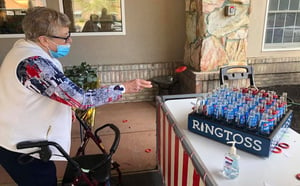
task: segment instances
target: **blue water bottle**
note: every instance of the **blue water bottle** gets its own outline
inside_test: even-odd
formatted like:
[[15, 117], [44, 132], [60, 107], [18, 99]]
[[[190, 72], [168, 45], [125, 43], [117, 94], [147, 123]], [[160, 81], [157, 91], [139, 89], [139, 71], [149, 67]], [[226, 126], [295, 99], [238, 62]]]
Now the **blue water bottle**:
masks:
[[263, 135], [268, 135], [270, 134], [270, 130], [268, 118], [268, 114], [267, 113], [263, 113], [262, 117], [259, 123], [259, 133]]
[[247, 122], [247, 129], [251, 131], [255, 131], [257, 130], [258, 122], [258, 116], [255, 110], [251, 110], [249, 114], [249, 116]]
[[226, 121], [228, 124], [232, 124], [234, 121], [234, 106], [231, 104], [229, 104], [227, 108], [226, 117]]
[[243, 128], [245, 127], [246, 119], [244, 108], [245, 107], [239, 107], [239, 110], [237, 112], [237, 116], [236, 114], [235, 120], [237, 127]]
[[211, 101], [209, 101], [206, 105], [206, 112], [203, 114], [205, 114], [207, 118], [212, 118], [213, 117], [214, 109], [214, 103]]

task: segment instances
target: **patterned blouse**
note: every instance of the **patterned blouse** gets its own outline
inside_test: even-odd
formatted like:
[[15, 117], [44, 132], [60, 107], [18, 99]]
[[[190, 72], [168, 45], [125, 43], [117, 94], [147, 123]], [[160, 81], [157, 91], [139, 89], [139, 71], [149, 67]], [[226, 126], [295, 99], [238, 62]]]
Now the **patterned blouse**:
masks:
[[20, 82], [27, 88], [35, 92], [48, 97], [53, 100], [57, 101], [75, 108], [85, 109], [105, 104], [109, 102], [116, 101], [122, 97], [122, 89], [120, 85], [112, 86], [107, 86], [96, 89], [86, 91], [78, 86], [65, 76], [63, 72], [58, 69], [53, 63], [47, 59], [43, 58], [39, 56], [33, 56], [35, 57], [30, 57], [21, 61], [17, 68], [17, 76]]

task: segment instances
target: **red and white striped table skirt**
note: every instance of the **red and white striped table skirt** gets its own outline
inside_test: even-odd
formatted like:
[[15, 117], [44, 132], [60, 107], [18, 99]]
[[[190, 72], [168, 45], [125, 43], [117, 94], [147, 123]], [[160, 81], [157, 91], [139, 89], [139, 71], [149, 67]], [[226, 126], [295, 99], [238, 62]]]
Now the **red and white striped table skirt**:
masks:
[[201, 175], [194, 165], [198, 163], [194, 161], [193, 155], [193, 151], [188, 147], [188, 143], [185, 138], [181, 131], [176, 126], [169, 114], [162, 101], [160, 97], [157, 97], [157, 148], [157, 153], [158, 165], [163, 177], [163, 180], [166, 186], [202, 186], [206, 185], [205, 180], [207, 175]]

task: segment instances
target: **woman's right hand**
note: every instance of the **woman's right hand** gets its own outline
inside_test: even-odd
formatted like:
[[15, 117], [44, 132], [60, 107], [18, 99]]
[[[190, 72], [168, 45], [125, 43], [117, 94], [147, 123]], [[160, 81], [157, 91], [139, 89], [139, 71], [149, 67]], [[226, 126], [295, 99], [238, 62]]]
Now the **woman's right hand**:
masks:
[[152, 84], [151, 81], [149, 81], [141, 79], [134, 79], [136, 80], [132, 80], [125, 82], [122, 83], [122, 84], [125, 88], [125, 93], [135, 93], [140, 91], [144, 89], [145, 88], [152, 88]]

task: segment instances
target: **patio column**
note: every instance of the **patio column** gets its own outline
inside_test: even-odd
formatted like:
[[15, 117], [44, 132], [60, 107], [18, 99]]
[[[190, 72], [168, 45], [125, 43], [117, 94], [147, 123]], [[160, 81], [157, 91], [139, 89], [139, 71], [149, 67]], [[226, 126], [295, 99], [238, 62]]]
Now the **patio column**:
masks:
[[250, 0], [186, 0], [186, 41], [184, 59], [184, 63], [198, 72], [209, 72], [218, 71], [220, 66], [229, 65], [246, 65], [247, 40], [250, 8]]

